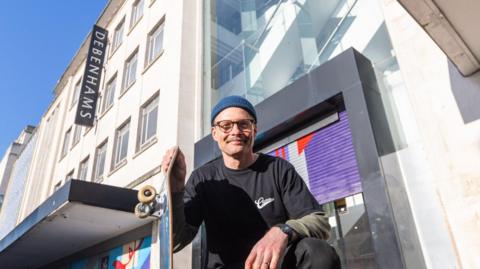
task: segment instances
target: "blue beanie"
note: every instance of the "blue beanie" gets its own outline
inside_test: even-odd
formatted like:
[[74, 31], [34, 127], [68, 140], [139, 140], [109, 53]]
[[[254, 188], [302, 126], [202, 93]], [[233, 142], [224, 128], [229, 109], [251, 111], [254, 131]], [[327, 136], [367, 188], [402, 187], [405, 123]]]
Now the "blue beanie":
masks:
[[213, 125], [214, 120], [217, 115], [222, 111], [227, 108], [232, 107], [236, 107], [241, 108], [248, 112], [254, 119], [257, 122], [257, 118], [254, 106], [246, 99], [240, 96], [236, 96], [234, 95], [232, 96], [228, 96], [220, 100], [212, 110], [211, 115], [211, 124]]

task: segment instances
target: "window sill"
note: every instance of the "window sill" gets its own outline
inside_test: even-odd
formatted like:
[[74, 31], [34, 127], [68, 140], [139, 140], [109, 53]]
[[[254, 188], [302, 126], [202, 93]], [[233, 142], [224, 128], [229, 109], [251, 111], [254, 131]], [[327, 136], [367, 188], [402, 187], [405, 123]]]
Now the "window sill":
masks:
[[127, 38], [130, 34], [136, 27], [142, 19], [143, 18], [143, 14], [142, 14], [133, 25], [131, 25], [129, 30], [127, 34]]
[[67, 153], [63, 153], [65, 154], [61, 154], [61, 155], [58, 162], [59, 163], [63, 161], [64, 158], [65, 160], [65, 157], [69, 154]]
[[98, 120], [101, 120], [108, 111], [111, 110], [112, 106], [113, 108], [113, 102], [111, 105], [102, 112], [98, 118]]
[[90, 131], [91, 130], [95, 128], [93, 127], [96, 127], [97, 122], [98, 124], [98, 119], [96, 114], [95, 117], [95, 118], [92, 126], [85, 126], [85, 131], [83, 135], [84, 136], [86, 136]]
[[132, 158], [134, 159], [145, 151], [149, 148], [151, 147], [158, 142], [158, 140], [156, 136], [155, 136], [140, 146], [139, 149]]
[[127, 93], [128, 91], [132, 86], [133, 88], [133, 86], [136, 82], [136, 80], [134, 81], [121, 92], [118, 98], [119, 100], [124, 94], [125, 96], [126, 91]]
[[115, 165], [109, 173], [108, 176], [110, 176], [119, 170], [127, 164], [127, 160], [126, 158], [124, 159]]
[[142, 72], [142, 76], [158, 59], [163, 55], [164, 52], [164, 49], [162, 49], [158, 55], [149, 63], [147, 64]]
[[70, 150], [72, 150], [78, 143], [79, 145], [80, 140], [79, 140], [75, 142], [74, 142], [71, 147]]
[[90, 180], [95, 183], [102, 183], [104, 179], [104, 178], [102, 174], [100, 177]]
[[77, 101], [71, 104], [70, 103], [69, 111], [70, 111], [74, 108], [72, 107], [76, 107], [74, 106], [78, 103], [78, 99]]
[[115, 47], [108, 57], [107, 60], [108, 61], [112, 58], [122, 45], [124, 43], [122, 40], [122, 44], [121, 42], [116, 48]]

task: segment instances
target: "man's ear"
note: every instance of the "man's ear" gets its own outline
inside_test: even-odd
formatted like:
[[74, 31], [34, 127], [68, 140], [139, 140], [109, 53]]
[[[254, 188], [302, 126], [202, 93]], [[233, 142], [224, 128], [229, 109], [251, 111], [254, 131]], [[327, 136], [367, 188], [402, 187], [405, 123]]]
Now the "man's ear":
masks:
[[211, 128], [211, 134], [213, 139], [218, 142], [217, 134], [217, 130], [214, 126], [212, 127]]

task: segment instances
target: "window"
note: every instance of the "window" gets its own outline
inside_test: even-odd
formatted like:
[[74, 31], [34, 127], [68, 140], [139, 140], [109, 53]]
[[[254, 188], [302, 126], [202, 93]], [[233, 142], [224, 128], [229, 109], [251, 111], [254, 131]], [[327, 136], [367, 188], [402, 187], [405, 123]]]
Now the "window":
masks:
[[141, 108], [140, 117], [140, 131], [139, 142], [140, 148], [155, 137], [157, 128], [158, 108], [158, 95], [146, 104]]
[[129, 131], [129, 122], [127, 122], [117, 129], [115, 139], [115, 146], [113, 162], [113, 166], [114, 168], [118, 166], [122, 161], [126, 159], [128, 149]]
[[73, 178], [74, 170], [73, 170], [67, 174], [65, 178], [65, 182], [67, 182], [67, 181], [72, 179]]
[[95, 155], [94, 171], [93, 176], [93, 181], [97, 182], [102, 180], [104, 172], [105, 161], [106, 159], [107, 141], [106, 141], [97, 147]]
[[113, 105], [115, 92], [116, 84], [116, 73], [110, 80], [107, 84], [104, 94], [102, 106], [101, 113], [103, 113], [107, 110]]
[[123, 37], [124, 25], [125, 19], [122, 19], [122, 20], [117, 26], [114, 31], [114, 33], [112, 45], [112, 51], [114, 51], [121, 45], [123, 41]]
[[71, 128], [69, 128], [65, 134], [64, 137], [64, 141], [61, 154], [61, 157], [63, 157], [67, 154], [70, 140]]
[[158, 25], [149, 33], [147, 43], [148, 41], [147, 48], [147, 58], [146, 65], [147, 65], [153, 62], [160, 55], [163, 50], [163, 36], [164, 24], [162, 20], [161, 24]]
[[72, 99], [71, 107], [78, 102], [80, 93], [81, 85], [81, 79], [79, 79], [75, 85], [74, 88]]
[[81, 135], [82, 126], [80, 125], [75, 125], [73, 136], [72, 144], [72, 148], [79, 142]]
[[87, 157], [81, 162], [79, 166], [79, 170], [78, 179], [83, 180], [85, 181], [87, 178], [88, 167], [88, 163], [89, 157]]
[[129, 57], [125, 63], [124, 71], [123, 84], [122, 89], [122, 93], [127, 89], [135, 82], [136, 78], [137, 61], [138, 55], [138, 50], [137, 50]]
[[134, 2], [132, 6], [132, 12], [131, 14], [130, 29], [131, 27], [132, 29], [142, 16], [143, 15], [143, 11], [144, 1], [142, 0], [138, 0]]

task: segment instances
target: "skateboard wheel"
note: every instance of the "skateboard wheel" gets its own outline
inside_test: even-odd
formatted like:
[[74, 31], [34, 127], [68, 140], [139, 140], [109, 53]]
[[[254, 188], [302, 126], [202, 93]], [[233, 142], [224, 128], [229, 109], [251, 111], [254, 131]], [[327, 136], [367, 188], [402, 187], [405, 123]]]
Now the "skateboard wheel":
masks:
[[140, 218], [145, 218], [151, 215], [152, 209], [148, 204], [138, 203], [135, 207], [135, 215]]
[[138, 200], [142, 203], [148, 204], [154, 201], [156, 195], [156, 191], [154, 187], [150, 185], [144, 185], [138, 192]]

